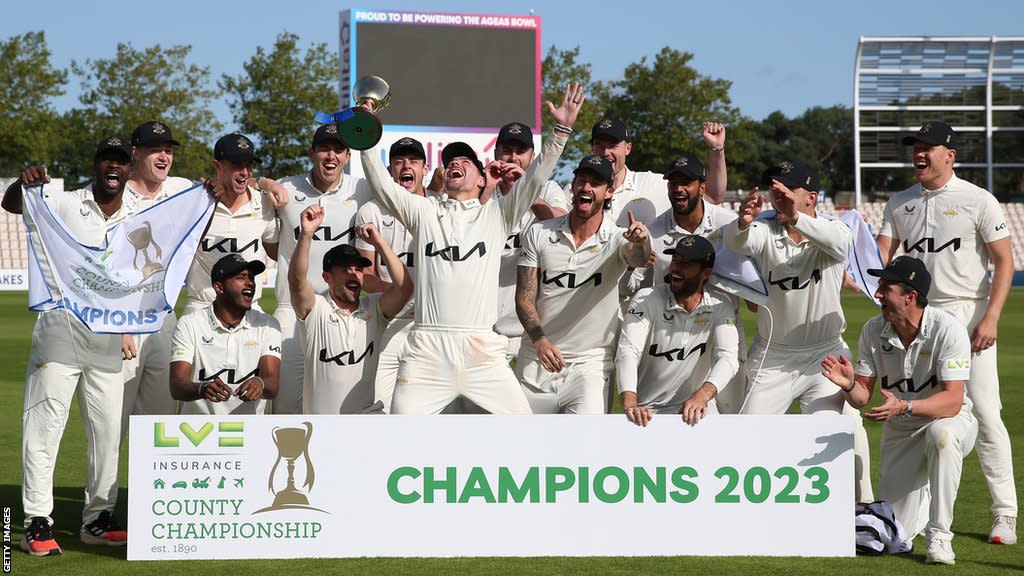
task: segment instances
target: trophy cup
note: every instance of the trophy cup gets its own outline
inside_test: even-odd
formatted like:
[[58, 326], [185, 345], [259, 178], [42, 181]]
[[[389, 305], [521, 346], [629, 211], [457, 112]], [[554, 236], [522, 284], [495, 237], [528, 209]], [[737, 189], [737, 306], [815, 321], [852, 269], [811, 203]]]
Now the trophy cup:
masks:
[[[276, 427], [273, 431], [273, 439], [278, 451], [278, 456], [271, 470], [268, 480], [268, 488], [275, 497], [272, 505], [257, 511], [261, 512], [286, 509], [301, 509], [320, 510], [309, 505], [309, 501], [305, 493], [296, 488], [294, 475], [295, 469], [295, 462], [299, 457], [304, 457], [306, 470], [302, 488], [311, 489], [314, 483], [315, 473], [309, 455], [309, 443], [312, 432], [312, 423], [304, 422], [305, 428], [291, 427]], [[286, 461], [287, 473], [286, 486], [277, 492], [274, 487], [275, 473], [282, 459]]]
[[[133, 267], [141, 273], [144, 280], [165, 269], [159, 262], [154, 262], [149, 256], [149, 249], [151, 245], [154, 249], [158, 259], [162, 257], [162, 251], [159, 245], [153, 241], [150, 223], [144, 221], [144, 227], [137, 228], [127, 233], [127, 238], [136, 251], [133, 257]], [[144, 256], [144, 263], [140, 269], [137, 263], [137, 259], [140, 253]]]
[[[333, 123], [337, 125], [339, 135], [349, 148], [357, 150], [365, 150], [371, 148], [378, 143], [382, 135], [382, 124], [376, 114], [388, 106], [390, 99], [390, 88], [388, 82], [377, 76], [366, 76], [359, 79], [353, 87], [353, 99], [356, 106], [333, 114], [317, 113], [315, 120], [322, 124]], [[363, 107], [367, 104], [372, 108], [372, 112]]]

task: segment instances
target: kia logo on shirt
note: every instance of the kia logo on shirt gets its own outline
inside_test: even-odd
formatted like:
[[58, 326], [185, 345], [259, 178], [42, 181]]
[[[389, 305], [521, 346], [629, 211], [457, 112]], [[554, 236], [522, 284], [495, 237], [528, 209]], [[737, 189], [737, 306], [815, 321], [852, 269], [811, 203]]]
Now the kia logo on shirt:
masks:
[[244, 374], [238, 379], [236, 379], [236, 369], [232, 368], [224, 368], [211, 375], [207, 375], [205, 368], [200, 368], [199, 376], [199, 380], [204, 382], [211, 381], [218, 378], [223, 382], [227, 384], [239, 384], [243, 383], [249, 379], [258, 375], [258, 368]]
[[[354, 228], [350, 227], [335, 234], [336, 229], [329, 225], [321, 225], [314, 232], [311, 239], [315, 241], [337, 242], [347, 238], [354, 238]], [[300, 226], [294, 227], [294, 236], [297, 241], [300, 236], [302, 231]]]
[[593, 281], [594, 288], [598, 286], [602, 283], [602, 275], [600, 272], [592, 274], [591, 276], [577, 283], [577, 274], [570, 272], [563, 272], [553, 276], [548, 276], [546, 269], [543, 274], [542, 282], [546, 285], [553, 284], [558, 287], [562, 288], [577, 289]]
[[669, 349], [659, 352], [657, 344], [652, 344], [649, 348], [648, 352], [650, 356], [664, 359], [670, 362], [677, 360], [684, 360], [695, 352], [699, 358], [706, 351], [706, 343], [701, 343], [687, 351], [685, 347]]
[[359, 364], [368, 356], [372, 356], [374, 347], [374, 343], [370, 342], [364, 351], [360, 356], [356, 357], [354, 351], [350, 350], [341, 352], [331, 357], [326, 348], [320, 350], [318, 357], [319, 361], [325, 363], [333, 363], [339, 366], [349, 366]]
[[783, 291], [807, 289], [812, 283], [819, 283], [821, 280], [821, 273], [820, 269], [814, 269], [807, 280], [801, 283], [799, 276], [791, 276], [778, 279], [774, 279], [773, 271], [769, 271], [769, 283]]
[[478, 253], [479, 257], [483, 257], [486, 253], [486, 244], [482, 241], [476, 244], [463, 255], [462, 250], [459, 245], [454, 245], [436, 248], [433, 242], [426, 243], [425, 252], [425, 256], [429, 258], [440, 258], [443, 260], [451, 262], [464, 262], [476, 253]]
[[934, 388], [938, 386], [937, 376], [933, 374], [931, 377], [919, 385], [915, 385], [913, 378], [895, 380], [891, 384], [887, 376], [881, 377], [881, 385], [883, 389], [890, 390], [894, 389], [902, 392], [911, 393], [915, 393], [920, 392], [928, 388]]
[[224, 238], [219, 240], [207, 238], [203, 238], [201, 242], [201, 247], [204, 252], [218, 252], [226, 254], [236, 254], [248, 252], [257, 253], [259, 249], [259, 240], [255, 239], [245, 244], [240, 246], [237, 238]]
[[904, 240], [904, 252], [909, 253], [913, 251], [920, 253], [939, 253], [952, 246], [952, 251], [955, 252], [959, 250], [961, 246], [961, 238], [954, 238], [943, 244], [937, 245], [935, 238], [927, 237], [919, 240], [911, 245], [908, 240]]

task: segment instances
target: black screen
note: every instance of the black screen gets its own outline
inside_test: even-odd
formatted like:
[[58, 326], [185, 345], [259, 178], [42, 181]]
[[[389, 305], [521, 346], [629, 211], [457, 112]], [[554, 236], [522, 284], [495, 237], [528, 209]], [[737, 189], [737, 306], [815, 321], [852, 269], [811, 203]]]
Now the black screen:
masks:
[[535, 120], [537, 101], [536, 69], [537, 65], [536, 29], [469, 28], [425, 25], [358, 23], [356, 70], [358, 76], [378, 75], [390, 83], [392, 96], [390, 106], [380, 114], [384, 124], [492, 128], [512, 121], [520, 121], [532, 126]]

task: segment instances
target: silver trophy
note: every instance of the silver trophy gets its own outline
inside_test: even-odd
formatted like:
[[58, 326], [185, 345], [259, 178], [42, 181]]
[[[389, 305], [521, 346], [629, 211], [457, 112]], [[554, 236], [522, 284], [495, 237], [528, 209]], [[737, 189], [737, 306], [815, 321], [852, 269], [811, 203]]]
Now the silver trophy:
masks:
[[365, 104], [370, 104], [372, 111], [376, 113], [386, 108], [390, 101], [390, 86], [385, 80], [378, 76], [371, 75], [360, 78], [353, 87], [353, 100], [357, 106], [362, 106]]

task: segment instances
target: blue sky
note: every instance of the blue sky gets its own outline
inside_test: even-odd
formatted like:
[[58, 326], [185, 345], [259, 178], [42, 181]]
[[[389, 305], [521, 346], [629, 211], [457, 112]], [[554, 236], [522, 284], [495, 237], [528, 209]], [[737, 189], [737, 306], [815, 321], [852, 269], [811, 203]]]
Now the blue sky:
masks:
[[[72, 59], [109, 58], [120, 41], [137, 46], [191, 44], [192, 62], [210, 67], [214, 79], [223, 74], [237, 75], [258, 45], [270, 46], [280, 31], [296, 32], [306, 43], [325, 42], [336, 53], [339, 10], [361, 8], [513, 14], [528, 14], [531, 9], [542, 18], [543, 49], [553, 44], [564, 49], [580, 46], [582, 59], [592, 64], [595, 79], [617, 80], [626, 66], [667, 46], [694, 54], [693, 65], [703, 74], [733, 81], [731, 98], [744, 114], [759, 119], [778, 109], [791, 117], [812, 106], [852, 105], [852, 69], [859, 36], [918, 35], [1024, 35], [1024, 4], [1021, 0], [904, 2], [869, 0], [848, 2], [808, 1], [778, 2], [720, 0], [716, 2], [630, 0], [625, 2], [510, 0], [504, 2], [372, 0], [349, 3], [334, 0], [246, 1], [96, 2], [39, 0], [6, 7], [0, 21], [0, 38], [33, 30], [45, 30], [55, 65], [67, 67]], [[73, 84], [56, 104], [61, 111], [77, 104], [78, 86]], [[225, 103], [214, 108], [224, 125], [233, 126]]]

